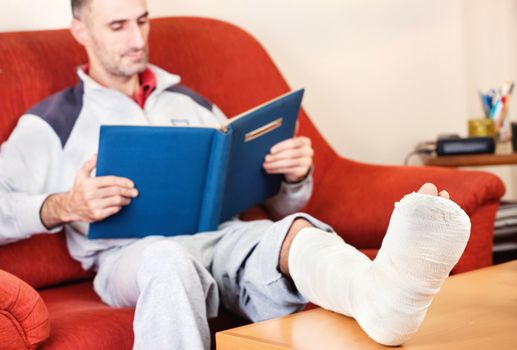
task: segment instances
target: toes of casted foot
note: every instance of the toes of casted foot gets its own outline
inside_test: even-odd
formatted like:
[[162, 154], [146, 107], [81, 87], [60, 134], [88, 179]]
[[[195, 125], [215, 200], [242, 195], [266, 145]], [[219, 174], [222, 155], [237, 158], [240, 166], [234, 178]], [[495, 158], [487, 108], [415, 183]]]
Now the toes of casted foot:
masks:
[[446, 190], [443, 190], [439, 192], [439, 196], [444, 198], [446, 199], [450, 199], [450, 195], [449, 194]]
[[425, 183], [425, 184], [421, 186], [421, 187], [418, 191], [418, 193], [431, 195], [435, 196], [438, 195], [438, 191], [436, 186], [434, 184], [430, 183]]

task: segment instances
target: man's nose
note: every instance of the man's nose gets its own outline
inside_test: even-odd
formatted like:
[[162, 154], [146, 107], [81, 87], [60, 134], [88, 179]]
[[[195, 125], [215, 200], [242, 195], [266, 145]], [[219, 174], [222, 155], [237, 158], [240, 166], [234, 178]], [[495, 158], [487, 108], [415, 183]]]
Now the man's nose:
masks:
[[129, 32], [129, 43], [132, 48], [142, 49], [145, 45], [145, 36], [143, 32], [143, 29], [137, 24], [139, 23], [133, 23], [130, 25]]

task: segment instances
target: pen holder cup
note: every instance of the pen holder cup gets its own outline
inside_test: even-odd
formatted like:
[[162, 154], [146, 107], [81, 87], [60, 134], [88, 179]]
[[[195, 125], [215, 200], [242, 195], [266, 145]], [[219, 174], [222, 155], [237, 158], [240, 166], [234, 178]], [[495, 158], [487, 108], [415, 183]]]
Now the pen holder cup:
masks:
[[468, 120], [468, 133], [469, 137], [491, 137], [496, 138], [497, 134], [495, 127], [495, 124], [493, 120], [488, 118], [476, 118]]

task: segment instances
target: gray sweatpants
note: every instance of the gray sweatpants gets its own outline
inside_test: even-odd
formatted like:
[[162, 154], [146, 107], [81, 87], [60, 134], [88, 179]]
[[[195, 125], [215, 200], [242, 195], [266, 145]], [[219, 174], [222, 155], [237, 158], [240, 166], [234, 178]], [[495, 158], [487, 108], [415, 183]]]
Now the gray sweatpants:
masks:
[[228, 309], [253, 321], [264, 320], [296, 312], [303, 308], [307, 301], [296, 289], [293, 283], [278, 271], [278, 260], [282, 242], [294, 219], [302, 216], [321, 229], [332, 231], [331, 227], [306, 214], [296, 213], [274, 223], [268, 220], [246, 222], [234, 220], [222, 224], [216, 231], [187, 236], [164, 237], [152, 236], [141, 239], [127, 246], [104, 251], [98, 258], [98, 272], [94, 281], [95, 290], [104, 302], [115, 307], [136, 307], [134, 323], [135, 349], [210, 349], [210, 334], [207, 319], [217, 316], [220, 301]]

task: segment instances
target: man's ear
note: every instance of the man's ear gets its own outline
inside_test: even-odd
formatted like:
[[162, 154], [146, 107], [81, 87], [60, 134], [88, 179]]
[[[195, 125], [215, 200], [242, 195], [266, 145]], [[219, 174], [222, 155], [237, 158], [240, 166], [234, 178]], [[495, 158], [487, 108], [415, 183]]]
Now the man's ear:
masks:
[[89, 37], [85, 25], [81, 20], [74, 18], [72, 20], [70, 29], [73, 36], [81, 45], [86, 46], [88, 42]]

